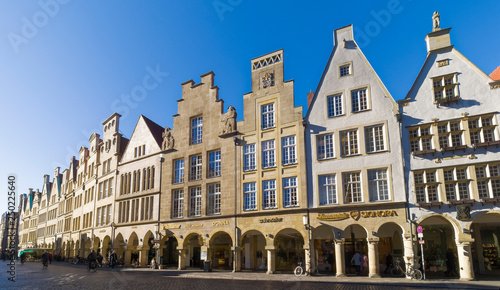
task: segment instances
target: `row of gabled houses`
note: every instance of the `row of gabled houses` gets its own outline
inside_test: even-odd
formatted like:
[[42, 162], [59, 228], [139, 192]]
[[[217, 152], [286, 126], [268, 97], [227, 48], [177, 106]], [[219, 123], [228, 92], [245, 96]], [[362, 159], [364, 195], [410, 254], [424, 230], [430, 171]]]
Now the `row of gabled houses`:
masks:
[[[293, 270], [299, 261], [340, 277], [355, 273], [351, 259], [357, 251], [368, 256], [368, 277], [380, 277], [389, 256], [421, 264], [422, 248], [428, 277], [440, 277], [449, 271], [449, 250], [456, 256], [455, 270], [462, 279], [469, 280], [478, 275], [499, 272], [500, 198], [500, 159], [498, 121], [500, 101], [500, 70], [488, 76], [456, 50], [450, 40], [449, 29], [440, 29], [438, 20], [428, 35], [426, 60], [406, 98], [396, 102], [355, 42], [351, 25], [334, 30], [334, 46], [315, 92], [308, 94], [308, 112], [294, 105], [294, 81], [285, 81], [283, 49], [251, 60], [252, 91], [243, 95], [244, 105], [242, 120], [236, 122], [236, 110], [230, 105], [226, 111], [212, 72], [202, 75], [200, 84], [189, 80], [182, 84], [182, 96], [171, 128], [161, 126], [141, 115], [129, 140], [119, 133], [120, 115], [115, 113], [103, 122], [103, 134], [91, 134], [88, 147], [81, 147], [79, 156], [72, 159], [68, 169], [56, 168], [53, 177], [45, 176], [42, 190], [31, 191], [21, 197], [19, 239], [21, 248], [45, 247], [64, 258], [87, 255], [93, 249], [105, 253], [112, 249], [128, 264], [135, 260], [146, 266], [154, 257], [165, 267], [183, 269], [202, 266], [203, 261], [211, 261], [212, 267], [237, 271], [245, 269], [264, 270], [269, 273]], [[423, 227], [423, 237], [417, 237], [417, 226]]]

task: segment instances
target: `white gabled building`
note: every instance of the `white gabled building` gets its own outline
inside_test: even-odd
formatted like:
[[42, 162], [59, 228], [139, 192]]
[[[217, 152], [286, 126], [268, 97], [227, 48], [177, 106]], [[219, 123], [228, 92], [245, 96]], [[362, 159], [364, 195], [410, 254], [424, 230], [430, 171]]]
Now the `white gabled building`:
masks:
[[[499, 251], [500, 225], [500, 208], [497, 202], [500, 201], [500, 139], [498, 128], [500, 101], [500, 82], [492, 79], [454, 48], [450, 40], [450, 28], [444, 29], [439, 28], [439, 15], [435, 13], [433, 31], [427, 35], [427, 58], [406, 98], [399, 101], [403, 127], [402, 142], [404, 148], [406, 173], [408, 182], [409, 204], [412, 219], [424, 229], [426, 270], [428, 276], [437, 277], [449, 274], [450, 268], [459, 275], [460, 279], [469, 280], [474, 279], [474, 273], [491, 273], [500, 269]], [[445, 260], [459, 260], [453, 266]]]
[[[136, 260], [143, 266], [150, 263], [152, 258], [158, 258], [154, 241], [157, 237], [158, 228], [161, 166], [163, 134], [164, 129], [141, 114], [129, 141], [122, 154], [118, 166], [116, 192], [113, 192], [114, 211], [113, 220], [116, 225], [114, 233], [114, 248], [119, 258], [123, 258], [125, 263], [129, 264]], [[100, 225], [105, 224], [102, 219]]]
[[313, 262], [321, 269], [328, 269], [340, 277], [355, 271], [350, 267], [346, 269], [346, 261], [350, 261], [355, 252], [365, 253], [369, 260], [369, 277], [379, 277], [381, 271], [385, 271], [385, 256], [390, 253], [394, 258], [411, 257], [411, 243], [406, 220], [402, 152], [400, 142], [400, 127], [398, 121], [398, 106], [354, 40], [352, 25], [334, 30], [334, 47], [309, 108], [306, 117], [306, 139], [308, 159], [308, 185], [310, 216], [314, 254]]

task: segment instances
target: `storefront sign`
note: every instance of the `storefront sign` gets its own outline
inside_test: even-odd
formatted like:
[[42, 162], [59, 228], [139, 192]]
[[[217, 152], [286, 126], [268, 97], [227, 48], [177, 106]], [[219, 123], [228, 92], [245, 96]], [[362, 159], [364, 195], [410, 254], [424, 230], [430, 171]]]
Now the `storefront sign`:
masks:
[[220, 221], [212, 222], [212, 225], [215, 226], [229, 225], [229, 221], [227, 220], [223, 221]]
[[336, 221], [346, 219], [350, 217], [356, 220], [361, 217], [363, 218], [380, 217], [388, 217], [397, 216], [397, 214], [395, 210], [389, 210], [367, 211], [361, 211], [355, 210], [348, 212], [340, 213], [322, 214], [318, 214], [317, 218], [318, 220], [329, 221]]
[[259, 220], [260, 223], [269, 223], [282, 222], [283, 220], [283, 218], [280, 218], [276, 217], [274, 218], [264, 218]]
[[164, 225], [163, 228], [164, 229], [178, 229], [182, 226], [181, 225], [169, 224], [168, 225]]
[[380, 210], [378, 211], [365, 211], [361, 212], [361, 217], [365, 218], [374, 217], [386, 217], [397, 216], [397, 212], [396, 214], [395, 210]]
[[347, 213], [334, 213], [330, 214], [318, 214], [317, 219], [319, 220], [330, 221], [334, 221], [341, 220], [349, 218], [349, 214]]
[[186, 228], [202, 227], [203, 227], [203, 224], [188, 224], [190, 225], [186, 225]]

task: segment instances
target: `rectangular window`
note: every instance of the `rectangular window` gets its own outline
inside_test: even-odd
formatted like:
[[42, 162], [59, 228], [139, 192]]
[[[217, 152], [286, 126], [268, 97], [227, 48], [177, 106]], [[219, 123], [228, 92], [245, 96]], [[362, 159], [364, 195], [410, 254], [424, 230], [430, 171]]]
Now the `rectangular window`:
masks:
[[274, 103], [269, 103], [271, 104], [262, 105], [261, 108], [261, 115], [262, 113], [261, 120], [261, 127], [263, 130], [266, 129], [275, 127], [274, 112]]
[[208, 177], [216, 177], [221, 176], [221, 151], [217, 151], [209, 153], [209, 162], [208, 173]]
[[275, 165], [275, 145], [274, 147], [275, 140], [270, 140], [266, 141], [262, 141], [262, 168], [267, 168], [274, 167]]
[[104, 188], [103, 195], [102, 197], [104, 198], [108, 196], [108, 180], [106, 180], [105, 182], [104, 180], [103, 190]]
[[190, 180], [192, 181], [197, 180], [201, 180], [202, 178], [202, 156], [200, 155], [196, 155], [198, 156], [194, 156], [190, 157], [191, 161], [190, 168]]
[[184, 182], [184, 159], [182, 159], [174, 161], [174, 183], [180, 183]]
[[200, 216], [201, 214], [201, 187], [197, 186], [199, 187], [193, 187], [189, 188], [190, 194], [190, 210], [189, 215], [192, 216]]
[[384, 126], [382, 125], [375, 125], [377, 126], [366, 127], [365, 129], [365, 133], [366, 149], [368, 153], [378, 152], [383, 151], [385, 150], [384, 133]]
[[335, 157], [334, 146], [334, 134], [327, 134], [323, 135], [317, 136], [317, 150], [318, 160], [330, 159]]
[[438, 185], [436, 183], [436, 171], [428, 171], [424, 172], [415, 172], [413, 173], [415, 184], [415, 191], [417, 203], [421, 203], [439, 201], [438, 189]]
[[338, 94], [336, 95], [328, 96], [327, 99], [327, 107], [328, 117], [330, 118], [341, 115], [343, 114], [342, 99], [342, 94]]
[[337, 203], [336, 182], [336, 175], [331, 175], [319, 176], [319, 201], [320, 205], [324, 205], [335, 204]]
[[387, 169], [376, 169], [374, 170], [368, 170], [368, 177], [369, 189], [370, 201], [380, 201], [389, 200], [388, 178], [387, 173]]
[[183, 216], [183, 189], [179, 189], [177, 190], [173, 190], [173, 218], [182, 218]]
[[487, 142], [491, 142], [495, 141], [495, 126], [493, 123], [493, 116], [480, 116], [482, 117], [470, 118], [469, 121], [469, 128], [470, 134], [471, 144], [476, 146], [487, 143]]
[[339, 71], [340, 69], [340, 77], [341, 77], [345, 76], [350, 75], [350, 65], [348, 64], [346, 65], [344, 65], [340, 66]]
[[282, 137], [282, 164], [285, 165], [293, 164], [297, 163], [296, 154], [296, 145], [295, 136], [290, 136], [286, 137]]
[[359, 172], [349, 172], [347, 173], [342, 173], [343, 178], [344, 194], [344, 201], [345, 203], [349, 203], [362, 202], [361, 177], [361, 173]]
[[274, 180], [269, 180], [267, 181], [263, 181], [263, 209], [276, 208], [277, 205], [276, 200], [276, 181]]
[[214, 183], [216, 184], [209, 184], [208, 187], [208, 205], [207, 214], [220, 214], [221, 212], [221, 188], [219, 183]]
[[254, 182], [252, 183], [245, 183], [244, 186], [244, 210], [246, 211], [251, 210], [255, 210], [257, 209], [256, 200], [256, 183]]
[[256, 168], [256, 148], [255, 144], [248, 144], [250, 145], [245, 145], [243, 149], [244, 151], [244, 171], [248, 171], [255, 170]]
[[341, 131], [340, 133], [341, 139], [341, 143], [342, 155], [344, 156], [348, 156], [358, 154], [358, 144], [357, 129], [352, 129], [354, 130]]
[[436, 77], [432, 79], [433, 87], [434, 98], [434, 102], [440, 104], [447, 104], [447, 102], [456, 101], [454, 97], [458, 97], [457, 74], [442, 76]]
[[197, 144], [202, 142], [202, 133], [203, 121], [202, 117], [196, 117], [198, 118], [193, 118], [191, 121], [191, 144]]
[[286, 207], [293, 207], [298, 206], [298, 198], [297, 181], [297, 177], [293, 177], [289, 178], [284, 178], [283, 181], [283, 206]]
[[365, 88], [363, 89], [355, 90], [351, 91], [352, 111], [353, 112], [358, 112], [368, 110], [367, 89]]

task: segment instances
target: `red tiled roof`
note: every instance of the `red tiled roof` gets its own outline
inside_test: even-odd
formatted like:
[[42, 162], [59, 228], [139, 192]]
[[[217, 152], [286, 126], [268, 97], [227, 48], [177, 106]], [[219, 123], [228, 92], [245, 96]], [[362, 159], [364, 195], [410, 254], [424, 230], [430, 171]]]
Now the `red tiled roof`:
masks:
[[495, 81], [496, 81], [500, 80], [500, 66], [496, 68], [489, 76]]

